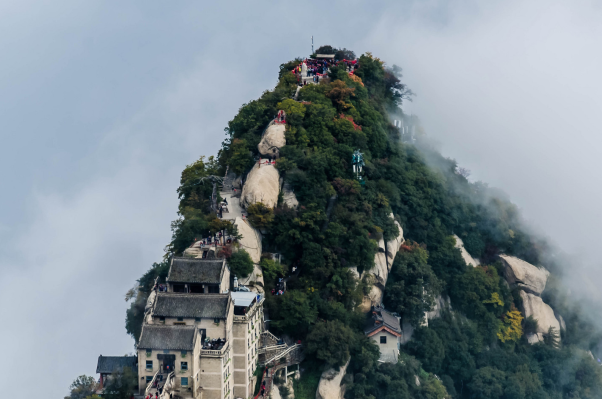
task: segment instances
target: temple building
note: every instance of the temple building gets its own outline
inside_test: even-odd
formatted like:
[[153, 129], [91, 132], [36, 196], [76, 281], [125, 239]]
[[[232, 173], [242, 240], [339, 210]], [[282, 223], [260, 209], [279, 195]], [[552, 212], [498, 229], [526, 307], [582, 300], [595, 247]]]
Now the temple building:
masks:
[[377, 306], [372, 308], [372, 316], [369, 323], [364, 331], [366, 335], [372, 339], [379, 347], [381, 355], [379, 361], [382, 362], [397, 363], [399, 352], [399, 343], [403, 333], [400, 324], [399, 318], [387, 311], [382, 307]]

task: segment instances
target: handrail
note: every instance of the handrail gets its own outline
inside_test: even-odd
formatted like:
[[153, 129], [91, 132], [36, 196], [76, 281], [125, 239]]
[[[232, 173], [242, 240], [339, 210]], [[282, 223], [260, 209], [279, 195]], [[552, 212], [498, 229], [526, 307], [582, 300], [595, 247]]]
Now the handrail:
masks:
[[263, 335], [267, 335], [273, 339], [277, 341], [279, 341], [279, 338], [274, 335], [274, 334], [267, 330], [261, 333]]
[[286, 344], [279, 344], [281, 345], [277, 345], [262, 347], [260, 347], [257, 351], [258, 354], [267, 353], [265, 352], [276, 350], [288, 348]]
[[278, 354], [277, 354], [268, 360], [263, 363], [266, 365], [279, 358], [281, 358], [285, 356], [294, 350], [301, 347], [301, 345], [300, 344], [296, 344], [288, 348], [284, 351]]
[[150, 390], [152, 389], [153, 385], [156, 380], [158, 375], [159, 375], [161, 370], [159, 369], [155, 374], [153, 377], [153, 379], [148, 383], [146, 388], [145, 390], [145, 394], [149, 394]]

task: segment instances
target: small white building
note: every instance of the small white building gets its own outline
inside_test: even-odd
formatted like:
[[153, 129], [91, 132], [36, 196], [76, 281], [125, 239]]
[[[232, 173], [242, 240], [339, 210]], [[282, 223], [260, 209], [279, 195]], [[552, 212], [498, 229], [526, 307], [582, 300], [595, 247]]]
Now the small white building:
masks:
[[379, 361], [382, 362], [397, 363], [399, 352], [399, 345], [403, 333], [400, 324], [399, 319], [383, 308], [378, 306], [372, 308], [371, 312], [372, 316], [369, 323], [364, 331], [366, 335], [374, 340], [379, 347], [381, 355]]

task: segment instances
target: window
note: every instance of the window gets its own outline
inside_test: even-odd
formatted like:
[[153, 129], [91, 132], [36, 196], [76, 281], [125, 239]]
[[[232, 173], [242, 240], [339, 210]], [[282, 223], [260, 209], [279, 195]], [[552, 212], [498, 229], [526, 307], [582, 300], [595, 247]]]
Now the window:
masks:
[[146, 363], [146, 369], [148, 370], [152, 370], [153, 368], [153, 361], [151, 360], [147, 360]]
[[148, 383], [152, 381], [153, 377], [154, 376], [146, 376], [146, 383]]
[[380, 336], [380, 343], [382, 344], [386, 344], [387, 342], [387, 337], [385, 336]]
[[187, 352], [186, 350], [182, 350], [181, 352], [181, 356], [184, 357], [186, 357], [187, 353]]
[[200, 322], [201, 320], [201, 318], [200, 317], [196, 317], [195, 320], [195, 322]]
[[177, 320], [178, 321], [180, 322], [183, 321], [183, 317], [178, 317]]
[[188, 377], [181, 377], [181, 386], [185, 387], [188, 386]]
[[220, 321], [220, 319], [218, 318], [214, 318], [214, 323], [219, 325]]
[[165, 322], [165, 317], [159, 317], [160, 322]]
[[188, 370], [188, 366], [187, 362], [181, 362], [181, 370]]

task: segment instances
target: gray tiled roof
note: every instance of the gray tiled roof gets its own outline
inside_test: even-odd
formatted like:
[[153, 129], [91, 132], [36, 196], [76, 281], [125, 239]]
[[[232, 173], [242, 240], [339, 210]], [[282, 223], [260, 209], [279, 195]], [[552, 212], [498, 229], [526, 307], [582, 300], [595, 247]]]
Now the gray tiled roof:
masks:
[[209, 260], [205, 259], [187, 258], [173, 258], [167, 279], [171, 283], [211, 283], [220, 284], [226, 266], [225, 259], [213, 259]]
[[399, 320], [394, 316], [383, 308], [379, 307], [372, 308], [373, 315], [368, 326], [364, 330], [365, 334], [369, 334], [384, 325], [390, 329], [402, 335], [402, 330], [400, 326]]
[[124, 367], [130, 367], [132, 371], [136, 371], [136, 364], [139, 359], [135, 356], [104, 356], [100, 355], [98, 359], [96, 373], [101, 373], [106, 374], [113, 373], [122, 371]]
[[144, 324], [138, 346], [139, 349], [175, 350], [193, 350], [196, 330], [195, 326], [176, 326], [154, 325]]
[[226, 318], [230, 304], [231, 299], [229, 294], [189, 294], [167, 293], [158, 293], [153, 312], [153, 316], [195, 318]]

